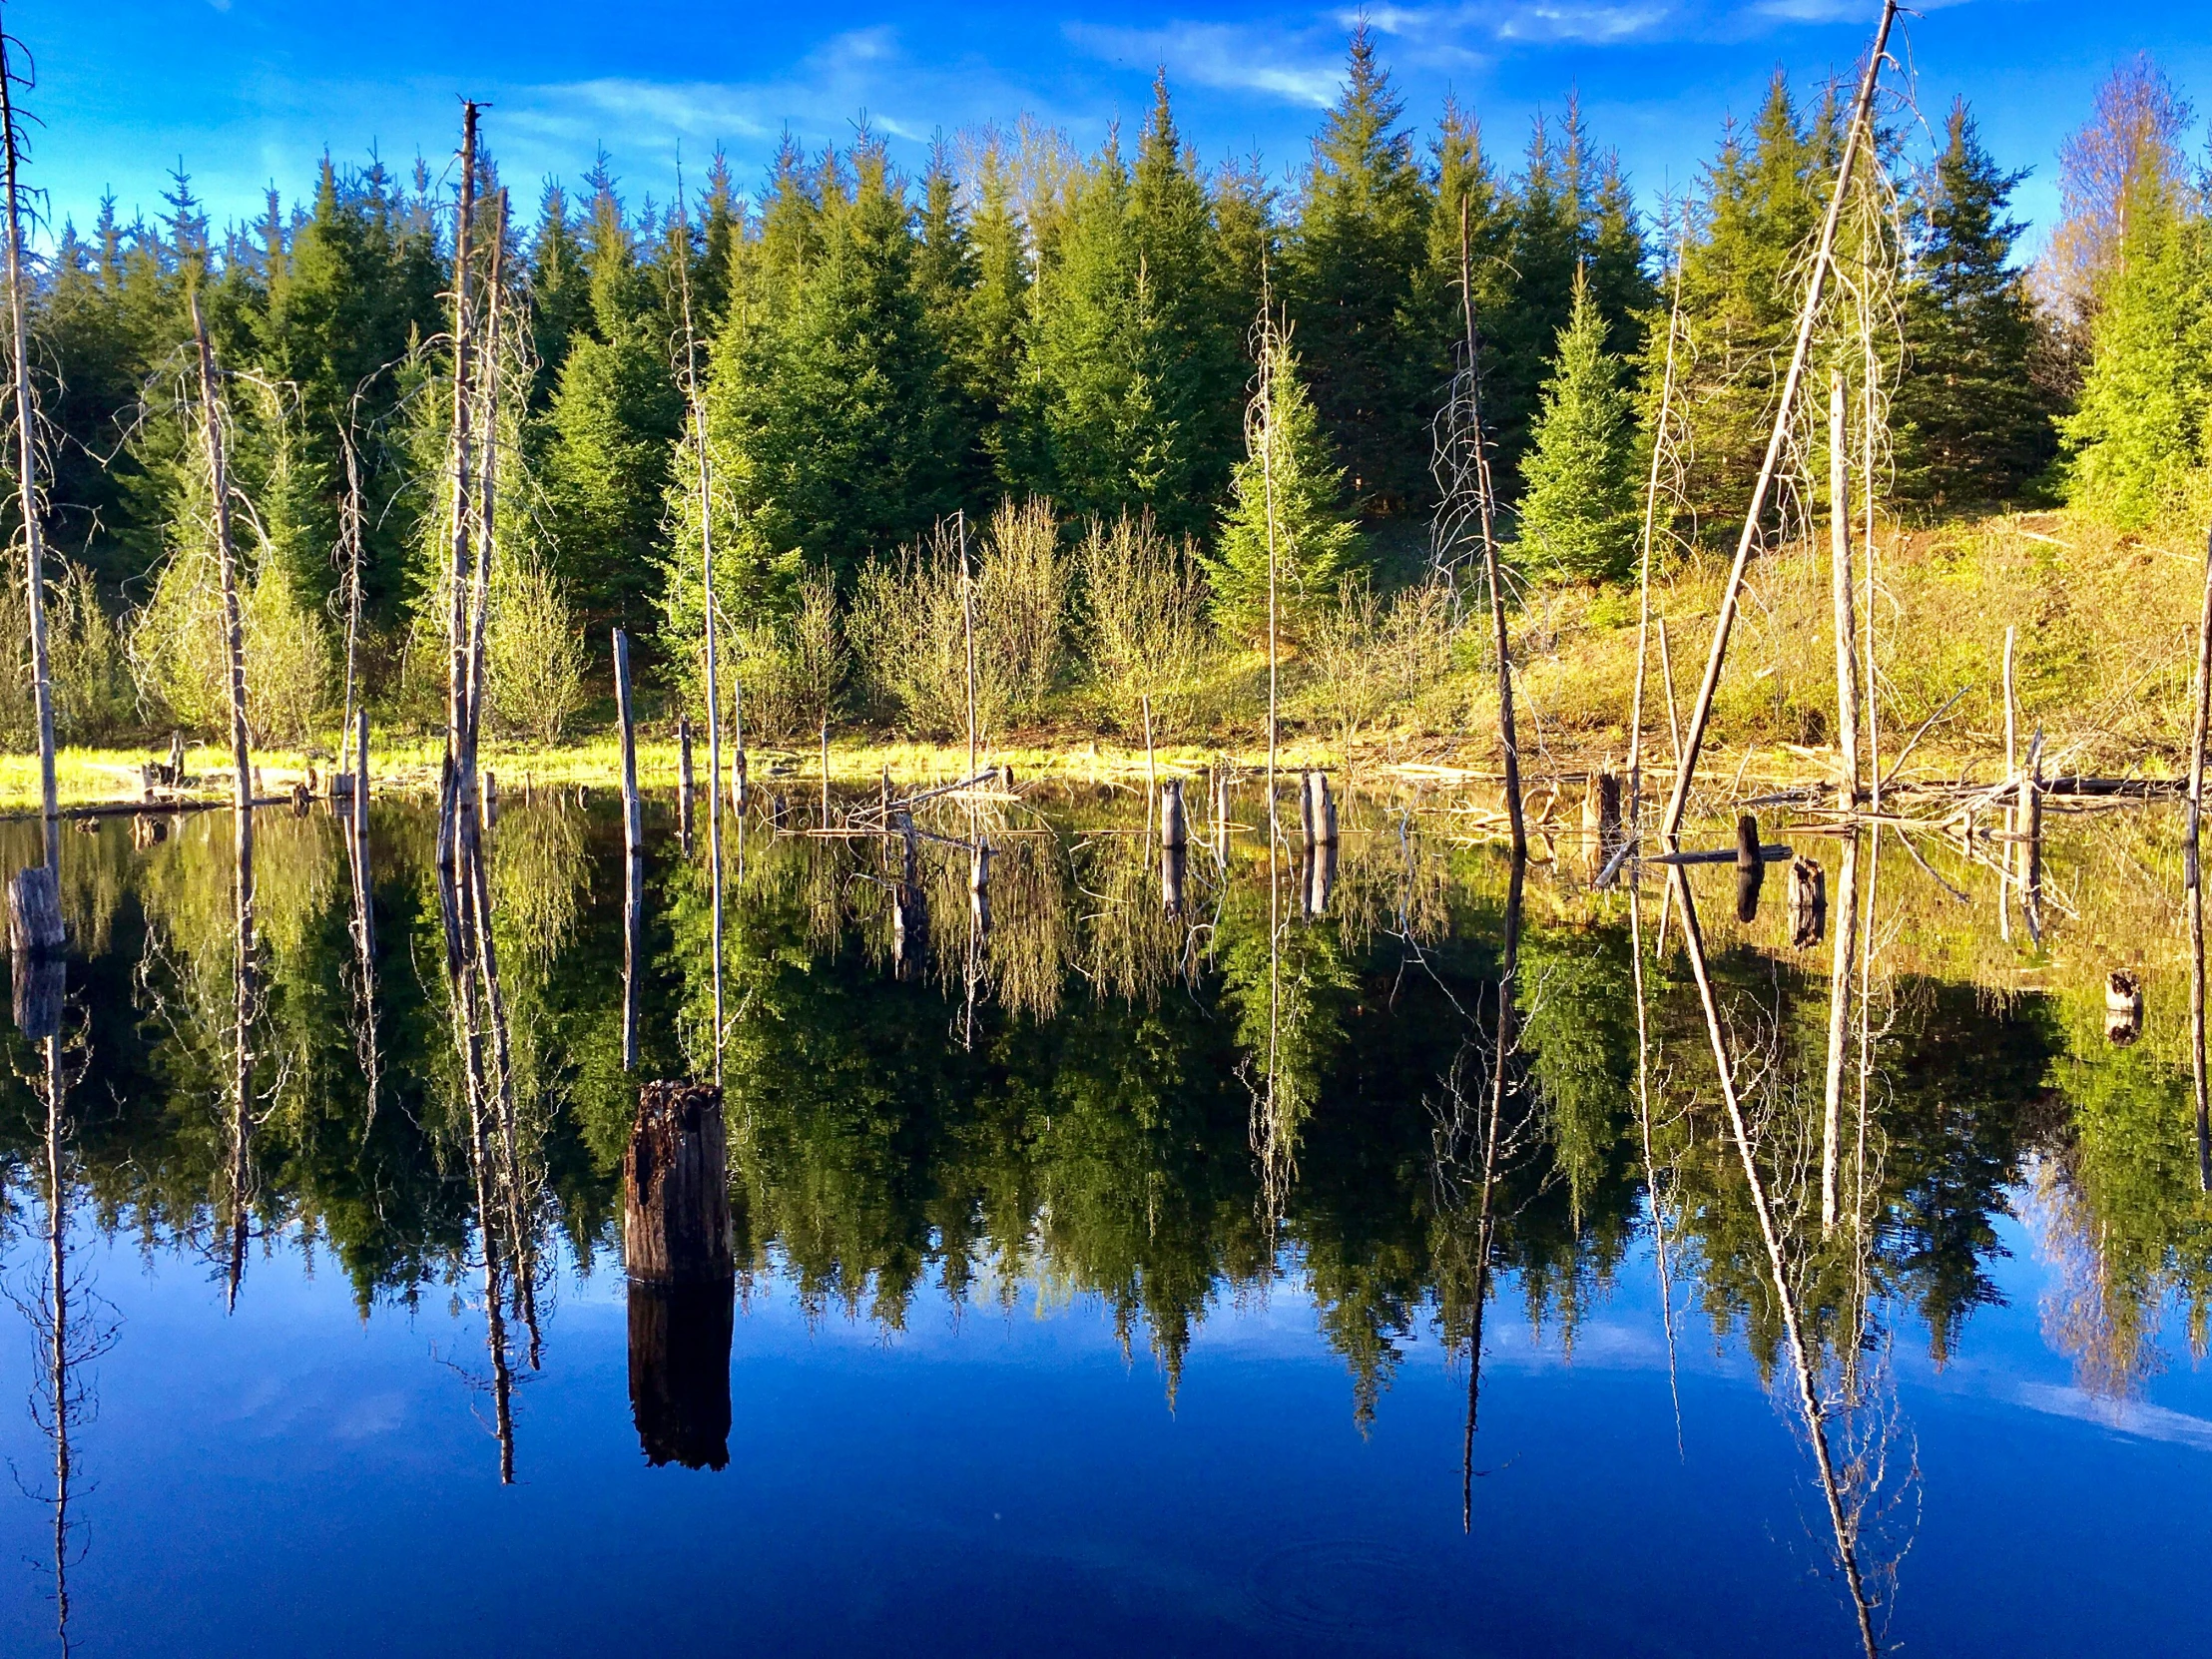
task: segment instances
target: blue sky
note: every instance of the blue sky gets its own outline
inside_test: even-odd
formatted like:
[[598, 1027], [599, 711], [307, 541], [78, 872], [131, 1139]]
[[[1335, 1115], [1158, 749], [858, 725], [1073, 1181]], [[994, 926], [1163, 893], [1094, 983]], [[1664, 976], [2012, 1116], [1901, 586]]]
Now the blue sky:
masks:
[[[1141, 116], [1155, 65], [1166, 65], [1183, 128], [1209, 161], [1257, 152], [1273, 176], [1295, 173], [1337, 80], [1354, 9], [1307, 5], [975, 4], [952, 11], [911, 4], [830, 8], [644, 0], [611, 5], [562, 0], [386, 0], [373, 6], [288, 0], [15, 0], [5, 22], [36, 58], [34, 181], [50, 193], [53, 217], [89, 221], [104, 188], [151, 216], [180, 157], [219, 221], [258, 214], [266, 187], [302, 192], [325, 145], [342, 161], [379, 147], [387, 162], [444, 164], [463, 92], [490, 103], [486, 130], [511, 182], [580, 175], [603, 144], [627, 192], [668, 198], [679, 146], [694, 174], [719, 141], [749, 187], [786, 126], [812, 147], [845, 140], [862, 112], [908, 163], [920, 160], [930, 133], [1030, 113], [1092, 149], [1113, 120]], [[1496, 0], [1434, 4], [1377, 2], [1366, 11], [1415, 125], [1429, 124], [1448, 89], [1476, 112], [1493, 155], [1517, 157], [1533, 115], [1577, 91], [1598, 142], [1617, 148], [1646, 202], [1693, 178], [1728, 113], [1749, 114], [1777, 65], [1806, 82], [1849, 70], [1874, 21], [1872, 0]], [[1990, 147], [2007, 166], [2034, 168], [2017, 206], [2039, 224], [2054, 212], [2057, 144], [2087, 113], [2096, 83], [2118, 57], [2149, 49], [2198, 103], [2212, 107], [2212, 8], [2192, 0], [1951, 0], [1906, 20], [1898, 44], [1930, 123], [1961, 92], [1974, 104]]]

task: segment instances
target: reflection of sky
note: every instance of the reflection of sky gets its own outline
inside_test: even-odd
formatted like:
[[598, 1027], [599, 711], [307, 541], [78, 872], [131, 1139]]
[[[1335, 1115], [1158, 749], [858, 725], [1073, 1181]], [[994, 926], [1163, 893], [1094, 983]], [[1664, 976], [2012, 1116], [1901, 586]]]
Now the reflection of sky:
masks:
[[[121, 1344], [98, 1367], [99, 1415], [79, 1437], [88, 1551], [71, 1580], [86, 1651], [313, 1653], [594, 1652], [698, 1642], [708, 1651], [1649, 1653], [1849, 1652], [1854, 1633], [1832, 1574], [1809, 1459], [1746, 1360], [1676, 1293], [1685, 1454], [1679, 1461], [1649, 1257], [1631, 1259], [1563, 1354], [1556, 1332], [1532, 1334], [1510, 1281], [1492, 1307], [1471, 1539], [1460, 1534], [1458, 1447], [1465, 1386], [1424, 1331], [1409, 1343], [1368, 1439], [1356, 1430], [1344, 1364], [1323, 1346], [1296, 1278], [1240, 1308], [1224, 1302], [1197, 1332], [1173, 1412], [1143, 1349], [1127, 1364], [1097, 1304], [972, 1303], [959, 1318], [927, 1292], [894, 1337], [833, 1312], [811, 1328], [788, 1291], [770, 1288], [737, 1321], [730, 1467], [719, 1475], [645, 1467], [630, 1421], [621, 1284], [565, 1281], [549, 1322], [546, 1371], [518, 1393], [518, 1487], [498, 1487], [478, 1323], [433, 1289], [414, 1315], [381, 1307], [364, 1325], [339, 1274], [304, 1272], [296, 1250], [254, 1262], [236, 1317], [202, 1265], [121, 1245], [94, 1254], [98, 1289], [124, 1316]], [[2100, 1421], [2039, 1334], [2040, 1267], [2020, 1228], [2005, 1223], [2004, 1305], [1974, 1315], [1953, 1365], [1932, 1375], [1918, 1330], [1900, 1334], [1901, 1461], [1918, 1455], [1926, 1509], [1905, 1562], [1891, 1637], [1941, 1654], [2170, 1650], [2190, 1643], [2191, 1609], [2146, 1587], [2191, 1582], [2204, 1550], [2211, 1387], [2182, 1348], [2131, 1411]], [[0, 1503], [0, 1652], [43, 1652], [51, 1627], [30, 1562], [46, 1554], [46, 1510], [11, 1492]], [[0, 1412], [0, 1446], [33, 1491], [49, 1454], [18, 1406]], [[30, 1385], [30, 1334], [18, 1323], [0, 1344], [0, 1401], [21, 1401]]]

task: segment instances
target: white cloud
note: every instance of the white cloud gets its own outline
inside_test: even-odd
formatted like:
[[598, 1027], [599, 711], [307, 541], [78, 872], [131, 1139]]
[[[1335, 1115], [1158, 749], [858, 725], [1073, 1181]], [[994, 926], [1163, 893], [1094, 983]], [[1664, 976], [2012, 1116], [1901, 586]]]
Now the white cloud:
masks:
[[1324, 48], [1311, 39], [1312, 30], [1292, 32], [1217, 24], [1173, 23], [1158, 29], [1142, 30], [1070, 22], [1062, 27], [1069, 42], [1105, 61], [1147, 68], [1164, 65], [1172, 79], [1220, 90], [1246, 92], [1301, 106], [1324, 109], [1334, 100], [1342, 77], [1341, 42]]

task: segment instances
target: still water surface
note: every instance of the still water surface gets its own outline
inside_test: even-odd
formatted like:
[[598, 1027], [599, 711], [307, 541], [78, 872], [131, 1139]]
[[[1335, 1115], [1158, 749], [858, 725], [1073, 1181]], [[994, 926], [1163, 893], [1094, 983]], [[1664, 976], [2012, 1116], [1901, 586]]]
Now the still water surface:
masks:
[[[1357, 803], [1335, 861], [1201, 831], [1173, 914], [1140, 804], [1087, 794], [992, 807], [988, 928], [970, 904], [966, 814], [930, 816], [901, 934], [898, 861], [872, 842], [732, 831], [722, 1049], [739, 1276], [730, 1300], [643, 1308], [623, 1278], [621, 1164], [642, 1077], [712, 1077], [717, 1053], [706, 832], [650, 813], [642, 932], [626, 975], [620, 820], [600, 805], [511, 801], [484, 836], [514, 1091], [479, 1133], [462, 1096], [427, 813], [379, 804], [368, 850], [374, 946], [362, 971], [346, 833], [326, 815], [259, 820], [247, 1106], [232, 1081], [238, 1004], [229, 817], [181, 818], [157, 843], [118, 821], [64, 838], [63, 895], [74, 933], [55, 1112], [42, 1050], [10, 1027], [0, 1145], [7, 1175], [0, 1347], [0, 1652], [600, 1653], [619, 1643], [775, 1653], [1737, 1654], [2202, 1652], [2201, 1620], [2180, 1596], [2212, 1548], [2212, 1385], [2203, 1363], [2212, 1217], [2198, 1191], [2172, 822], [2142, 813], [2058, 825], [2034, 940], [1987, 864], [1935, 841], [1852, 851], [1865, 926], [1843, 978], [1838, 1115], [1825, 1111], [1845, 841], [1779, 830], [1825, 867], [1831, 915], [1821, 943], [1793, 945], [1779, 865], [1747, 924], [1725, 867], [1695, 873], [1696, 940], [1657, 870], [1636, 891], [1592, 892], [1579, 846], [1546, 847], [1519, 900], [1500, 852], [1458, 840], [1445, 799]], [[2144, 984], [2142, 1037], [2108, 1041], [2105, 976], [2122, 966]], [[1509, 936], [1516, 952], [1502, 1067], [1497, 989]], [[7, 827], [6, 869], [39, 855], [35, 830]], [[1728, 1089], [1697, 986], [1711, 983]]]

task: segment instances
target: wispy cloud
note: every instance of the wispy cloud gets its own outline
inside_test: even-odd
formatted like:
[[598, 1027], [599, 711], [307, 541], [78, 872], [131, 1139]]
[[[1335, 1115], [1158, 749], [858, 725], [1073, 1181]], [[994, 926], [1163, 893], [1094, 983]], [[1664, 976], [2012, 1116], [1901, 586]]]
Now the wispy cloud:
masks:
[[1325, 108], [1334, 100], [1342, 74], [1341, 42], [1332, 34], [1327, 45], [1311, 30], [1295, 32], [1220, 24], [1172, 23], [1156, 29], [1136, 29], [1071, 22], [1063, 26], [1063, 35], [1076, 47], [1108, 62], [1143, 67], [1164, 66], [1172, 79], [1214, 89], [1249, 93], [1304, 107]]

